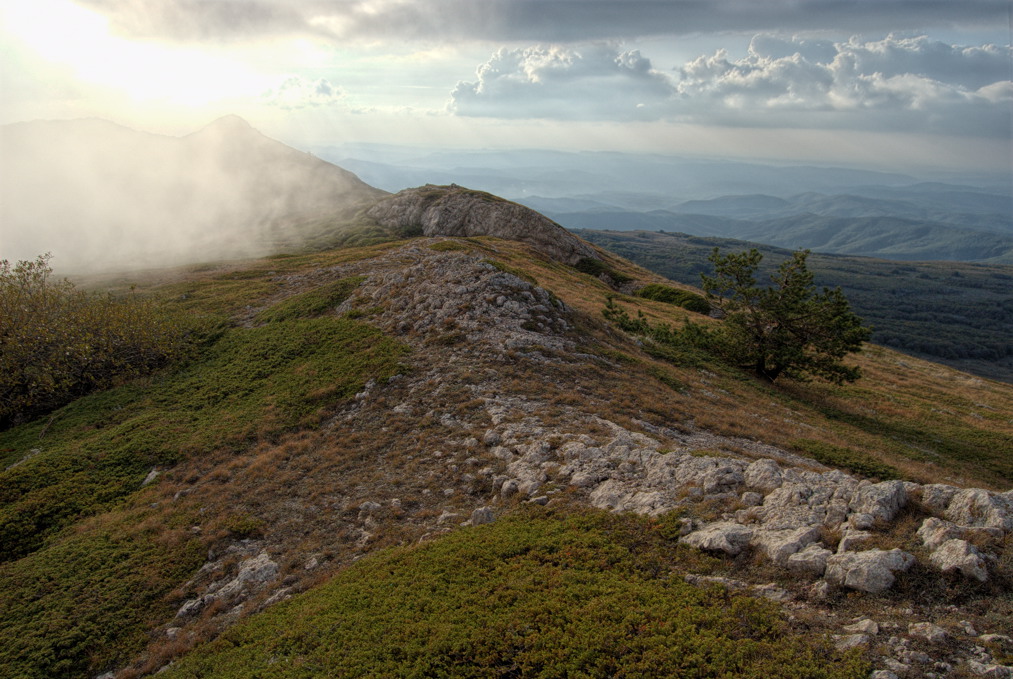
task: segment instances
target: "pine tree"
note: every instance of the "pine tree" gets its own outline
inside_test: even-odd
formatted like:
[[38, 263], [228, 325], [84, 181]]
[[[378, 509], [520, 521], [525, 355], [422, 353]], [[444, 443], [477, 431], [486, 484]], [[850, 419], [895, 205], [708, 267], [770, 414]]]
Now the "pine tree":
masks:
[[715, 268], [715, 276], [702, 275], [703, 287], [712, 306], [724, 316], [725, 322], [714, 338], [722, 353], [730, 360], [773, 383], [781, 375], [806, 381], [814, 376], [840, 384], [856, 380], [860, 375], [859, 367], [842, 364], [841, 359], [849, 353], [857, 352], [870, 337], [871, 329], [862, 325], [862, 320], [851, 311], [849, 303], [839, 288], [816, 291], [812, 274], [805, 265], [809, 250], [796, 251], [771, 277], [772, 286], [759, 287], [754, 276], [762, 256], [755, 248], [747, 252], [722, 255], [716, 247], [709, 258]]

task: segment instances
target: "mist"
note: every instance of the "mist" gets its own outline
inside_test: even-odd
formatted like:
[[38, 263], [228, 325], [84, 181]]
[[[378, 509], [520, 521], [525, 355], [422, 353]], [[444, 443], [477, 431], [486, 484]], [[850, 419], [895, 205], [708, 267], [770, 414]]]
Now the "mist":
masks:
[[308, 240], [353, 219], [357, 212], [383, 195], [347, 171], [263, 136], [238, 117], [230, 116], [218, 120], [199, 131], [184, 137], [159, 136], [135, 131], [98, 119], [20, 123], [0, 127], [0, 258], [15, 261], [51, 252], [53, 268], [62, 273], [127, 270], [259, 256], [301, 246]]

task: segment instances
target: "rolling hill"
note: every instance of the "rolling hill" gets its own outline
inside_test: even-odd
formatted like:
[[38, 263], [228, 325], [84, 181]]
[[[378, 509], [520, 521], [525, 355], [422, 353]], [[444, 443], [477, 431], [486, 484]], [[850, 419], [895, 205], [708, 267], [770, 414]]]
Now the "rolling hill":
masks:
[[[304, 156], [300, 162], [327, 179], [309, 187], [346, 186], [333, 215], [323, 203], [295, 202], [298, 219], [279, 212], [291, 241], [264, 257], [195, 262], [174, 268], [95, 272], [79, 282], [108, 304], [147, 299], [186, 346], [169, 363], [76, 398], [53, 412], [16, 419], [0, 433], [0, 677], [14, 679], [376, 676], [717, 677], [852, 679], [890, 675], [1000, 676], [1013, 659], [1013, 387], [871, 344], [849, 358], [864, 374], [853, 384], [757, 380], [694, 345], [663, 344], [637, 327], [713, 327], [721, 321], [660, 299], [685, 299], [692, 290], [563, 230], [544, 216], [495, 195], [457, 186], [426, 185], [389, 196]], [[226, 138], [261, 143], [236, 121], [223, 121]], [[270, 167], [231, 166], [240, 178], [270, 177]], [[636, 294], [648, 284], [671, 293], [654, 300]], [[264, 142], [280, 166], [293, 151]], [[238, 156], [214, 143], [216, 164]], [[152, 144], [176, 149], [183, 141], [158, 138]]]
[[[599, 278], [528, 244], [490, 235], [389, 238], [385, 243], [91, 281], [115, 294], [130, 287], [159, 301], [159, 309], [194, 324], [195, 353], [151, 375], [78, 399], [58, 411], [1, 432], [3, 563], [0, 567], [0, 667], [10, 677], [146, 676], [160, 670], [168, 677], [371, 675], [402, 676], [635, 676], [866, 677], [872, 668], [997, 667], [1008, 657], [1003, 637], [973, 634], [1010, 634], [1012, 505], [1009, 495], [1012, 388], [873, 346], [855, 358], [866, 377], [849, 387], [790, 382], [769, 386], [696, 352], [666, 352], [609, 324], [600, 314], [607, 301], [659, 323], [716, 322], [672, 305], [627, 295], [615, 287], [666, 281], [601, 250]], [[447, 188], [441, 214], [450, 219], [475, 196]], [[944, 647], [925, 636], [939, 627], [949, 636]], [[490, 196], [485, 204], [514, 213], [513, 205]]]

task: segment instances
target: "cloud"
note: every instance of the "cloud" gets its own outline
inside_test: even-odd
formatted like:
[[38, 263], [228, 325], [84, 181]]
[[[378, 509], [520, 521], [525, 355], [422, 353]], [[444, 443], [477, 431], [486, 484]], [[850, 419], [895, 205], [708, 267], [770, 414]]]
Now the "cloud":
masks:
[[968, 3], [949, 0], [721, 0], [391, 0], [76, 0], [108, 17], [116, 31], [131, 36], [183, 41], [237, 40], [252, 37], [300, 34], [324, 36], [343, 40], [408, 39], [429, 41], [454, 40], [481, 40], [559, 43], [726, 31], [761, 32], [793, 32], [826, 29], [854, 32], [892, 30], [925, 30], [929, 28], [988, 28], [1008, 22], [1008, 0], [977, 0]]
[[262, 96], [262, 101], [270, 105], [289, 110], [311, 107], [332, 105], [341, 100], [345, 93], [342, 89], [331, 84], [328, 80], [321, 78], [315, 81], [311, 81], [299, 76], [288, 76], [277, 87], [267, 91]]
[[870, 129], [917, 129], [922, 131], [1004, 135], [1009, 133], [1009, 90], [1000, 84], [1008, 80], [1010, 48], [997, 46], [961, 47], [930, 40], [924, 36], [909, 38], [890, 37], [866, 43], [854, 38], [846, 42], [831, 44], [758, 36], [753, 39], [746, 57], [731, 61], [725, 51], [698, 58], [679, 69], [678, 104], [671, 107], [674, 114], [730, 124], [847, 127]]
[[655, 107], [669, 98], [674, 92], [670, 78], [654, 70], [650, 62], [637, 51], [621, 51], [609, 45], [590, 45], [580, 48], [543, 46], [520, 49], [502, 48], [477, 69], [478, 80], [474, 82], [459, 82], [451, 95], [450, 110], [460, 116], [598, 120], [602, 119], [617, 120], [656, 118]]
[[660, 72], [640, 52], [620, 52], [616, 47], [533, 47], [525, 49], [502, 49], [478, 69], [478, 81], [458, 83], [451, 96], [450, 110], [460, 116], [610, 120], [665, 119], [702, 124], [750, 127], [784, 127], [921, 131], [1003, 136], [1009, 134], [1011, 98], [1007, 75], [1011, 49], [997, 46], [959, 47], [921, 37], [905, 38], [890, 36], [882, 40], [865, 42], [854, 38], [843, 43], [759, 35], [753, 37], [746, 56], [735, 60], [724, 50], [695, 58], [670, 75]]

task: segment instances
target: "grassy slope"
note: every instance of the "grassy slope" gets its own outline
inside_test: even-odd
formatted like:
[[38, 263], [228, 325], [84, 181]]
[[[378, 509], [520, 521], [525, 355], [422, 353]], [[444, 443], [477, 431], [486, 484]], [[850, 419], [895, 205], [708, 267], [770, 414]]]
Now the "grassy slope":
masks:
[[[78, 677], [87, 668], [123, 662], [139, 650], [149, 624], [148, 609], [165, 612], [162, 598], [199, 566], [213, 533], [197, 540], [178, 533], [177, 527], [194, 521], [184, 501], [179, 508], [154, 513], [144, 507], [141, 482], [149, 471], [217, 450], [239, 453], [294, 428], [314, 427], [327, 410], [357, 392], [368, 379], [388, 377], [397, 371], [404, 348], [362, 322], [332, 316], [316, 318], [320, 302], [313, 290], [275, 305], [270, 324], [247, 328], [228, 323], [211, 333], [206, 347], [189, 364], [78, 400], [53, 414], [0, 434], [0, 447], [7, 467], [0, 475], [0, 566], [0, 664], [15, 676]], [[260, 262], [243, 273], [227, 271], [159, 288], [167, 306], [185, 308], [190, 314], [224, 318], [274, 290], [271, 279], [281, 270], [343, 261], [349, 253]], [[358, 281], [341, 280], [324, 286], [334, 304], [336, 291], [348, 292]], [[222, 538], [235, 531], [227, 515], [212, 522]]]
[[[9, 560], [0, 573], [0, 677], [70, 677], [120, 666], [143, 646], [147, 631], [179, 605], [178, 588], [200, 565], [208, 548], [258, 530], [239, 500], [267, 488], [274, 494], [262, 502], [281, 502], [291, 483], [314, 469], [277, 473], [298, 451], [300, 438], [369, 378], [392, 374], [404, 354], [401, 348], [361, 322], [326, 315], [309, 319], [356, 283], [326, 272], [339, 263], [369, 258], [388, 245], [203, 268], [174, 281], [161, 278], [109, 281], [112, 287], [134, 283], [179, 309], [223, 323], [220, 336], [187, 366], [79, 400], [48, 418], [0, 434], [5, 464], [29, 458], [2, 473], [4, 530], [11, 536]], [[1008, 486], [1013, 477], [1008, 451], [1013, 449], [1013, 388], [873, 347], [858, 358], [868, 377], [848, 388], [795, 385], [767, 386], [694, 355], [654, 357], [600, 320], [605, 298], [614, 292], [595, 278], [536, 256], [520, 244], [485, 238], [458, 240], [459, 246], [537, 281], [575, 310], [575, 337], [596, 360], [577, 360], [542, 395], [560, 409], [576, 404], [637, 430], [639, 420], [676, 427], [684, 423], [819, 454], [860, 471], [887, 464], [898, 476], [928, 481], [951, 480], [989, 486]], [[666, 576], [639, 572], [640, 566], [620, 560], [614, 569], [588, 550], [554, 574], [577, 580], [584, 598], [637, 571], [627, 596], [640, 597], [667, 591], [690, 596]], [[160, 491], [139, 486], [149, 468], [176, 465], [194, 479], [206, 474], [220, 479], [219, 499], [164, 496], [186, 483], [176, 479]], [[477, 549], [499, 530], [515, 533], [509, 539], [539, 545], [577, 540], [565, 518], [526, 530], [518, 523], [432, 549]], [[425, 572], [427, 554], [399, 553], [361, 564], [350, 579], [387, 581], [390, 564], [411, 562]], [[658, 321], [680, 323], [692, 314], [664, 303], [618, 295], [618, 303]], [[343, 470], [364, 463], [377, 438], [343, 433]], [[544, 563], [516, 561], [520, 582], [545, 582]], [[284, 297], [277, 282], [285, 276], [305, 276], [308, 282], [300, 297]], [[614, 258], [609, 266], [648, 283], [662, 279]], [[238, 634], [268, 634], [271, 625], [295, 625], [281, 613]], [[301, 642], [321, 649], [336, 640], [307, 628]], [[559, 592], [536, 589], [521, 611], [553, 600]], [[511, 389], [526, 395], [534, 379], [519, 366]], [[345, 583], [328, 592], [299, 605], [324, 606]], [[488, 658], [502, 658], [507, 652], [489, 641]], [[486, 629], [502, 629], [503, 620], [485, 619]], [[474, 575], [463, 574], [462, 586], [474, 587]], [[322, 342], [344, 347], [345, 351], [321, 350]], [[650, 634], [637, 643], [666, 644]], [[321, 451], [305, 459], [318, 465]], [[408, 430], [427, 425], [405, 421]]]
[[[808, 260], [820, 286], [841, 287], [858, 313], [875, 328], [872, 341], [991, 378], [1013, 381], [1013, 297], [1013, 267], [952, 262], [902, 262], [816, 253]], [[741, 250], [755, 245], [727, 239], [694, 237], [668, 233], [580, 231], [582, 236], [659, 274], [690, 285], [699, 285], [700, 273], [711, 270], [706, 258], [716, 245], [725, 250]], [[761, 270], [761, 281], [790, 253], [775, 247], [756, 245], [766, 255]]]

